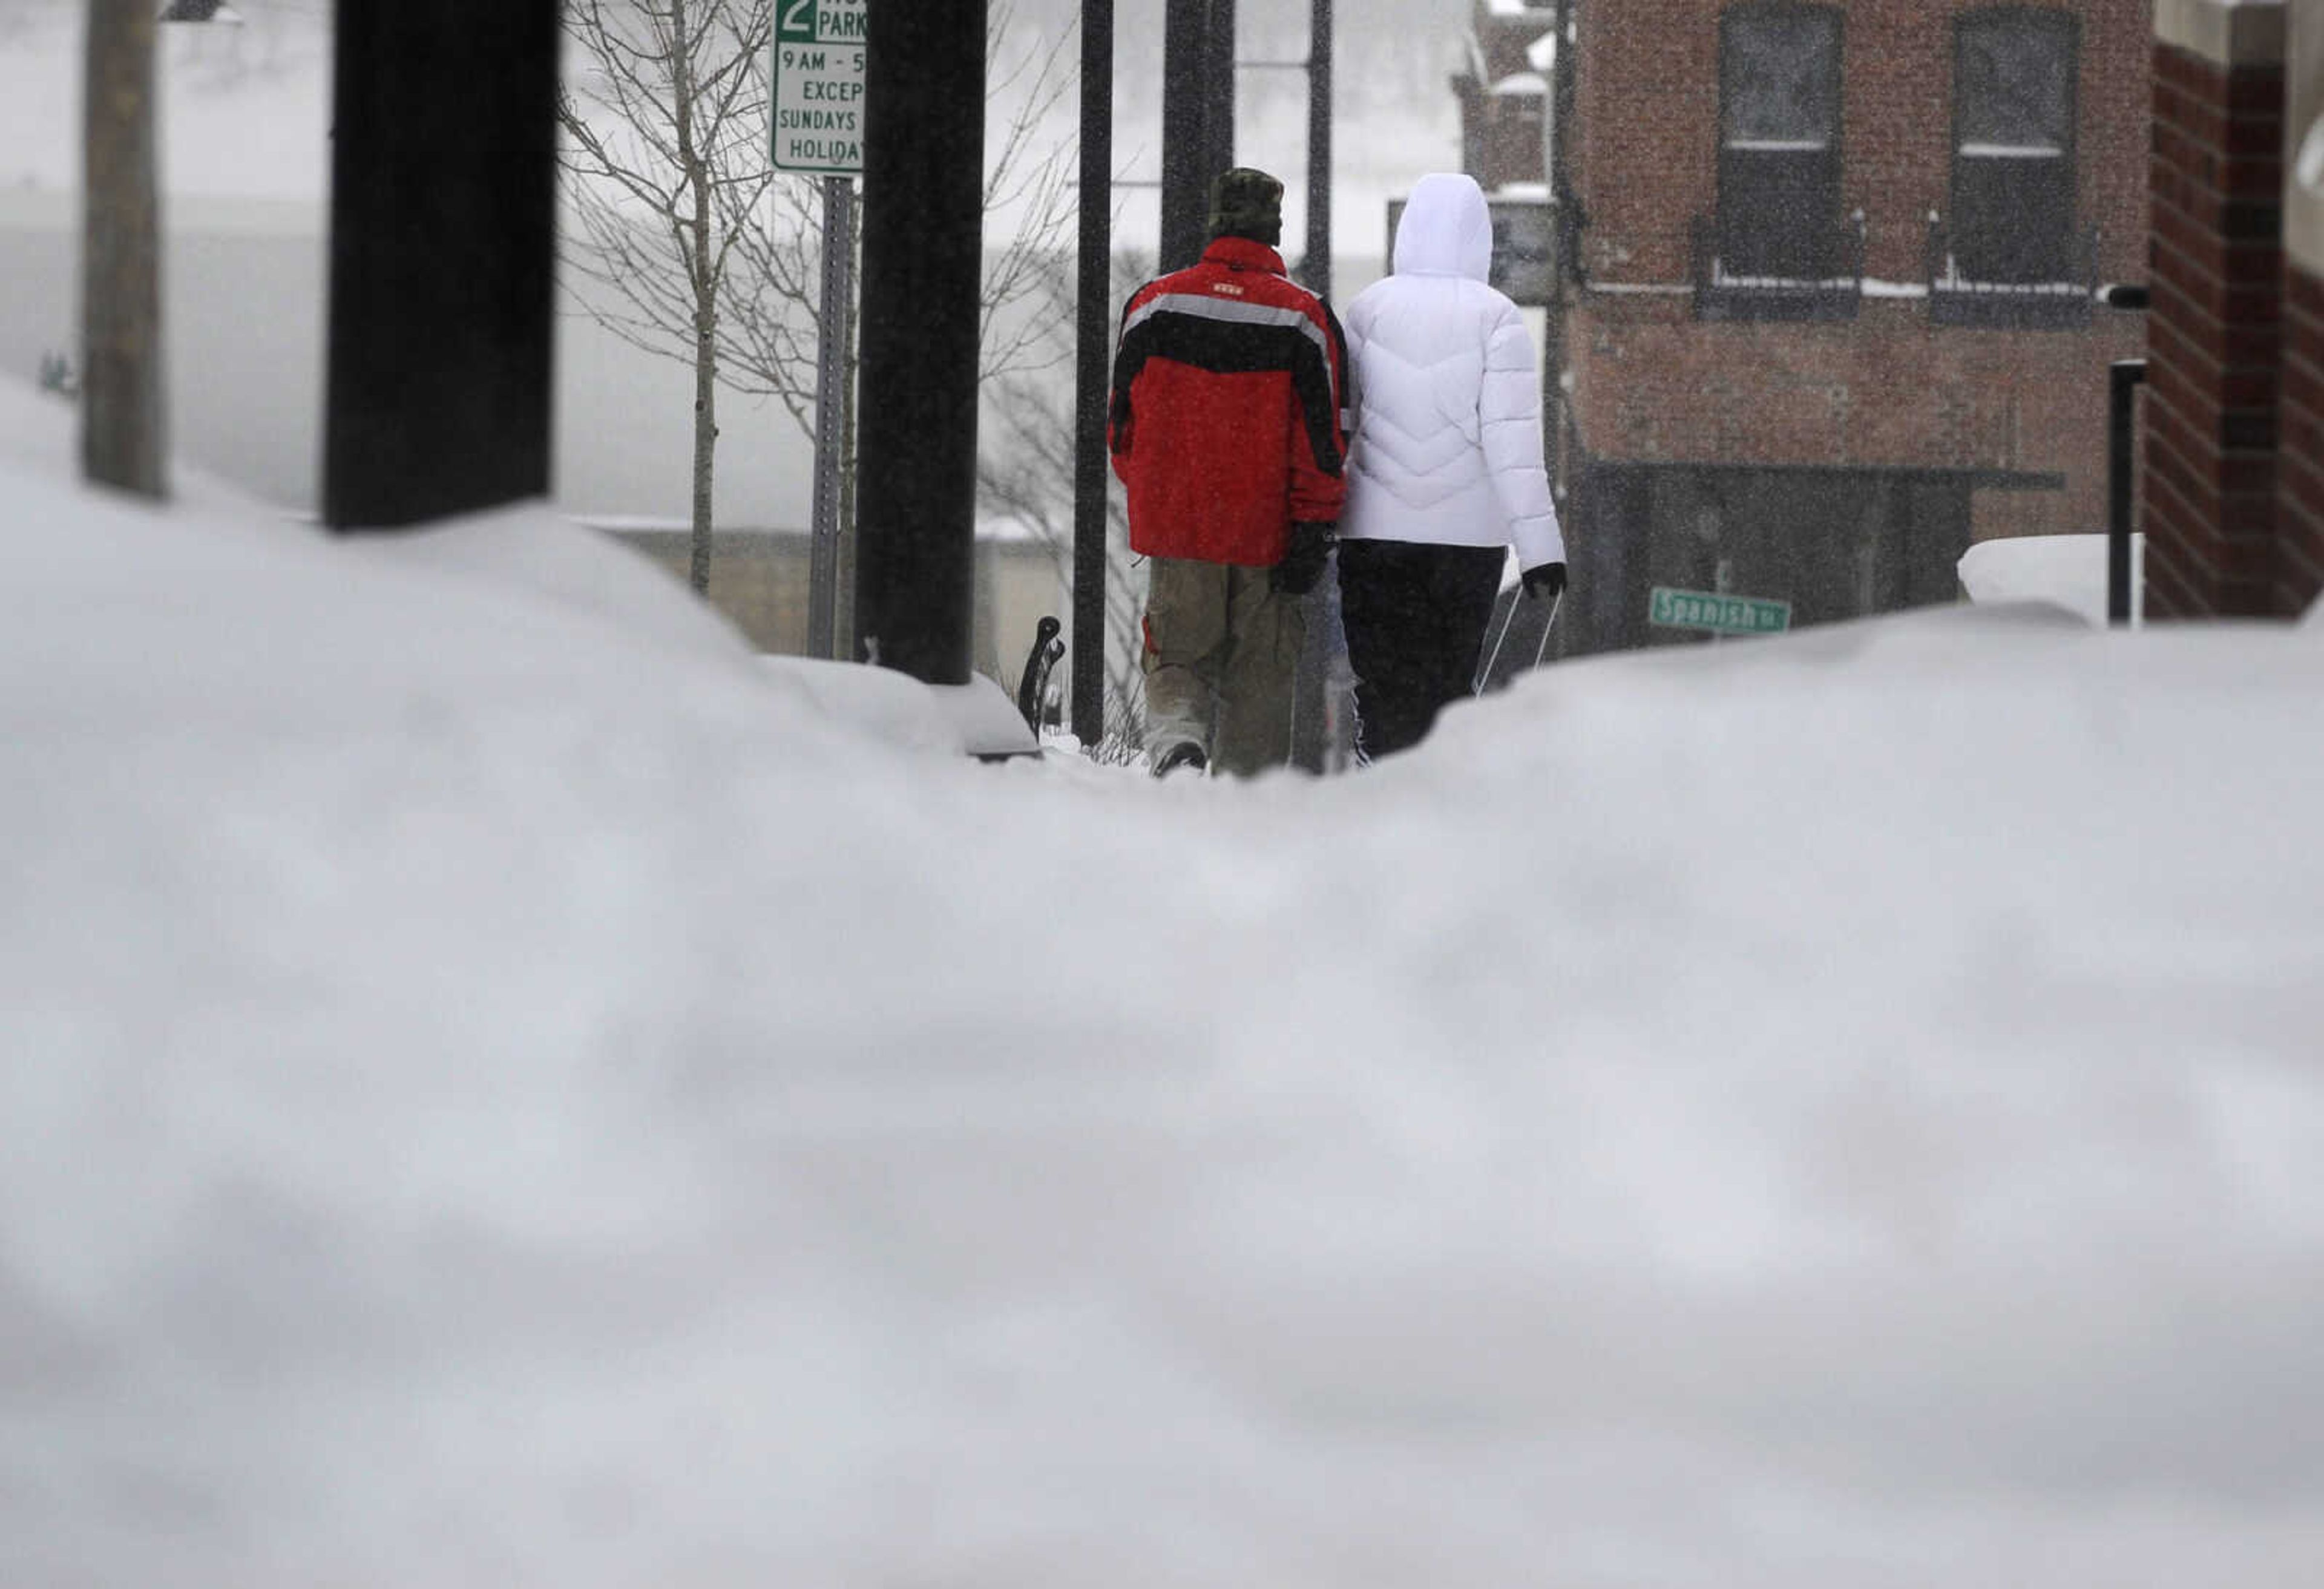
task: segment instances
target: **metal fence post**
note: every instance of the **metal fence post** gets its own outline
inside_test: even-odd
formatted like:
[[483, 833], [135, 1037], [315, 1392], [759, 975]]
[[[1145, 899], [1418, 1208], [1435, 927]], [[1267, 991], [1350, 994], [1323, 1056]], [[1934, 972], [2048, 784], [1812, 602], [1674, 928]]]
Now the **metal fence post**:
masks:
[[826, 659], [835, 657], [844, 437], [842, 389], [846, 379], [847, 331], [853, 286], [854, 213], [853, 179], [831, 175], [823, 179], [823, 250], [817, 371], [816, 455], [811, 543], [808, 656]]

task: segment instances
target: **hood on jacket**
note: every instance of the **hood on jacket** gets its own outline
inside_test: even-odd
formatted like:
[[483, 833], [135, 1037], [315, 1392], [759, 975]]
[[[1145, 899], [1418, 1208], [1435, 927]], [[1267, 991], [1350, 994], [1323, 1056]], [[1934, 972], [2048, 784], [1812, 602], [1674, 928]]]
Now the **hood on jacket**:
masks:
[[1398, 222], [1392, 262], [1394, 274], [1463, 276], [1480, 282], [1489, 281], [1493, 234], [1489, 207], [1479, 184], [1468, 175], [1438, 173], [1425, 176], [1415, 185]]

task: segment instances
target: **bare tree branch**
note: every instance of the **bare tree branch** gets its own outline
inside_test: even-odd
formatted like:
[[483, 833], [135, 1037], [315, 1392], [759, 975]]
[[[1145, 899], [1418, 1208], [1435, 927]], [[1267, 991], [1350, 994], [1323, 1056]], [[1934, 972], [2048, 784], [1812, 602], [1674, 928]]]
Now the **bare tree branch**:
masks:
[[[568, 0], [565, 24], [580, 60], [559, 106], [568, 203], [567, 279], [578, 308], [627, 344], [684, 362], [695, 372], [694, 583], [707, 588], [718, 389], [775, 400], [806, 438], [816, 437], [818, 360], [825, 337], [847, 335], [847, 326], [822, 324], [822, 210], [817, 179], [772, 169], [768, 57], [776, 0]], [[990, 96], [1013, 106], [988, 150], [985, 207], [1011, 217], [1010, 238], [989, 260], [979, 304], [982, 371], [989, 381], [1053, 365], [1062, 357], [1048, 330], [1059, 318], [1054, 266], [1075, 215], [1071, 143], [1043, 147], [1075, 79], [1073, 33], [1044, 40], [1001, 3], [987, 32]], [[852, 496], [852, 425], [841, 419], [844, 496]], [[853, 353], [844, 360], [852, 392]]]
[[772, 179], [767, 161], [764, 99], [747, 91], [771, 32], [772, 0], [568, 0], [565, 25], [582, 59], [576, 86], [560, 96], [567, 197], [576, 219], [567, 264], [591, 289], [575, 293], [580, 307], [608, 331], [632, 345], [687, 362], [694, 372], [691, 583], [706, 592], [711, 565], [722, 285], [739, 215], [729, 196]]

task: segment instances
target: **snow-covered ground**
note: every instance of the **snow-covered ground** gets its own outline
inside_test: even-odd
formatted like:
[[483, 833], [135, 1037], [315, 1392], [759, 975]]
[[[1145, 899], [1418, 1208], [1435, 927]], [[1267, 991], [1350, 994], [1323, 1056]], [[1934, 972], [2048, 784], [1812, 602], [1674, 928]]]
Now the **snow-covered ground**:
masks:
[[336, 544], [196, 482], [168, 512], [87, 495], [69, 480], [68, 409], [6, 394], [0, 427], [0, 1584], [144, 1589], [1361, 1586], [2284, 1586], [2324, 1583], [2324, 634], [2263, 625], [2101, 633], [2043, 609], [1955, 611], [1554, 668], [1450, 717], [1421, 752], [1342, 779], [1159, 784], [1068, 761], [987, 767], [883, 742], [845, 721], [847, 694], [771, 672], [656, 574], [530, 509], [392, 541]]

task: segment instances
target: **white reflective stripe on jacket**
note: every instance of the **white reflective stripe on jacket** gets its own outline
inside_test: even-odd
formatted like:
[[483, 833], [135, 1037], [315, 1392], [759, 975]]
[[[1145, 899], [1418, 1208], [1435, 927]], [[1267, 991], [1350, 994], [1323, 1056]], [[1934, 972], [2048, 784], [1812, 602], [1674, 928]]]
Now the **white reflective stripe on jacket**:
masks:
[[1537, 363], [1529, 335], [1515, 304], [1488, 284], [1491, 243], [1490, 216], [1481, 191], [1471, 177], [1437, 174], [1416, 184], [1398, 225], [1391, 275], [1364, 290], [1349, 305], [1344, 325], [1360, 404], [1341, 530], [1342, 537], [1460, 546], [1515, 545], [1522, 567], [1565, 560], [1565, 553], [1545, 471]]

